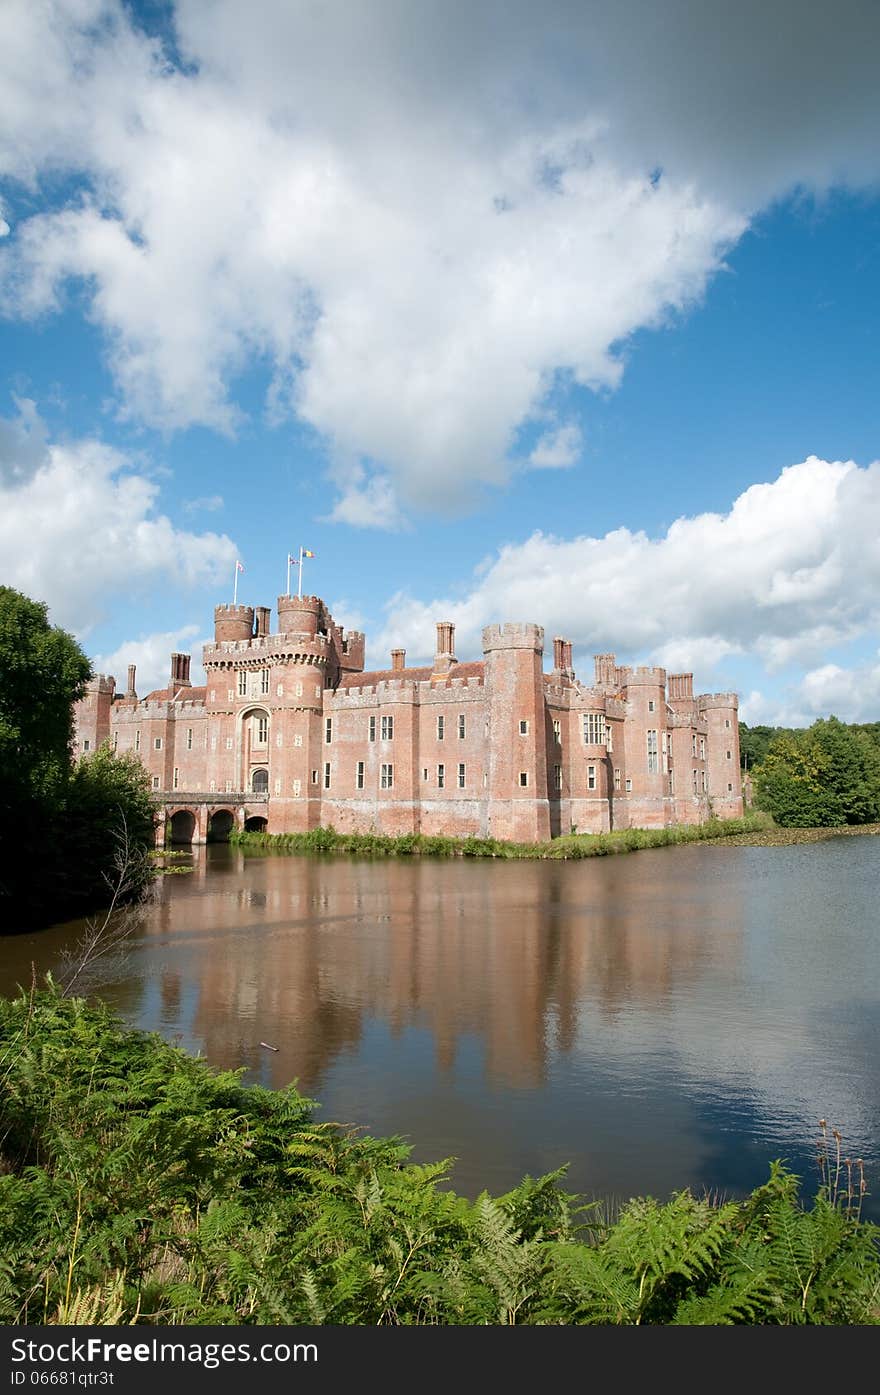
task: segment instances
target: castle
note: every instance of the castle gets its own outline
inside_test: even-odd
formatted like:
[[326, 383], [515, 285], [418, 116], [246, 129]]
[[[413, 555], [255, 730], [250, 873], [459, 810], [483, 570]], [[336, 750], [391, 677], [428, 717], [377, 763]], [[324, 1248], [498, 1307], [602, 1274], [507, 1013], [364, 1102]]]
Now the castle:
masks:
[[268, 606], [216, 606], [214, 642], [204, 646], [205, 688], [190, 685], [190, 655], [174, 653], [168, 687], [137, 697], [134, 666], [129, 666], [126, 691], [118, 694], [114, 677], [96, 676], [75, 710], [77, 755], [109, 742], [115, 751], [138, 753], [151, 778], [159, 810], [158, 841], [201, 842], [226, 836], [234, 826], [284, 833], [332, 825], [339, 831], [468, 835], [536, 843], [564, 833], [701, 822], [711, 814], [730, 819], [742, 813], [736, 693], [694, 694], [691, 673], [668, 675], [662, 667], [620, 667], [612, 654], [597, 655], [591, 682], [576, 679], [570, 640], [554, 638], [552, 672], [543, 672], [544, 630], [532, 623], [491, 624], [482, 631], [482, 661], [458, 662], [451, 622], [438, 622], [434, 664], [407, 668], [404, 649], [391, 650], [389, 669], [364, 673], [364, 635], [340, 628], [318, 596], [279, 596], [274, 633]]

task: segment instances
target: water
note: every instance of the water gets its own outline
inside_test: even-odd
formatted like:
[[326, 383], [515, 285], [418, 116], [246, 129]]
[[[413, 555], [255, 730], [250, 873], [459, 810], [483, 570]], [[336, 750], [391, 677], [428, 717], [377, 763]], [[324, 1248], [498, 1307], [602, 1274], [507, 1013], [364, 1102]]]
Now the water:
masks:
[[[319, 1116], [409, 1138], [416, 1161], [456, 1156], [452, 1183], [468, 1195], [508, 1190], [527, 1172], [538, 1175], [568, 1162], [568, 1187], [591, 1196], [665, 1195], [684, 1185], [738, 1196], [765, 1179], [769, 1159], [783, 1157], [816, 1189], [815, 1142], [820, 1116], [841, 1128], [846, 1149], [864, 1158], [872, 1190], [867, 1212], [880, 1221], [880, 921], [877, 908], [880, 838], [845, 838], [794, 847], [690, 846], [573, 863], [253, 857], [219, 846], [196, 853], [192, 874], [166, 877], [123, 966], [100, 991], [131, 1024], [156, 1030], [223, 1067], [246, 1067], [246, 1079], [277, 1088], [293, 1080], [322, 1106]], [[0, 992], [53, 966], [83, 928], [75, 924], [3, 941]]]

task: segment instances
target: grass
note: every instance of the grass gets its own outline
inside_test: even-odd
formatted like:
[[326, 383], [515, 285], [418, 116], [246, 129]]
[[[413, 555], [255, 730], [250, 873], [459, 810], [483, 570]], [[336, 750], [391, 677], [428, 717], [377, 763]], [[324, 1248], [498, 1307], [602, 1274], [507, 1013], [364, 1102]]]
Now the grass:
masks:
[[596, 834], [569, 834], [536, 845], [472, 836], [462, 838], [440, 835], [405, 834], [396, 836], [377, 833], [340, 833], [331, 827], [320, 827], [305, 833], [276, 834], [260, 833], [234, 833], [229, 840], [249, 852], [298, 853], [344, 853], [362, 856], [389, 857], [408, 856], [466, 857], [520, 860], [574, 860], [698, 842], [713, 842], [735, 837], [752, 838], [771, 831], [774, 823], [768, 814], [754, 812], [733, 820], [711, 819], [702, 824], [673, 826], [659, 829], [631, 828]]

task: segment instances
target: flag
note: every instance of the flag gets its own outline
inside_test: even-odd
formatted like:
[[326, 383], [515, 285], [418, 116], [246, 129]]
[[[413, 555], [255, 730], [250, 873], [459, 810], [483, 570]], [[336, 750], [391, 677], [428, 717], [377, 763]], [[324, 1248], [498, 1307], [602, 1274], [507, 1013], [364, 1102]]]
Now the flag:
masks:
[[314, 552], [306, 549], [302, 549], [302, 554], [304, 558], [314, 558], [315, 556]]
[[236, 571], [242, 572], [245, 570], [241, 562], [236, 559]]

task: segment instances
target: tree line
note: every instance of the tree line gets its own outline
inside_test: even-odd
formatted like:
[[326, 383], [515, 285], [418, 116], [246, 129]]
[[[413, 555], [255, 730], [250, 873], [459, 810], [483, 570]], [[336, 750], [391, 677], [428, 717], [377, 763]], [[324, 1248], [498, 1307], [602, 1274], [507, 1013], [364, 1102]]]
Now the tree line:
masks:
[[49, 623], [46, 605], [8, 587], [0, 586], [0, 933], [20, 930], [86, 914], [109, 901], [121, 885], [128, 895], [137, 894], [152, 876], [146, 853], [153, 843], [154, 809], [145, 768], [135, 756], [116, 757], [106, 746], [76, 762], [73, 757], [73, 703], [82, 697], [92, 672], [90, 662], [73, 636]]
[[806, 729], [740, 725], [741, 764], [752, 780], [756, 805], [771, 814], [779, 825], [791, 827], [828, 827], [871, 824], [880, 821], [880, 723], [846, 724], [834, 716], [819, 719]]

